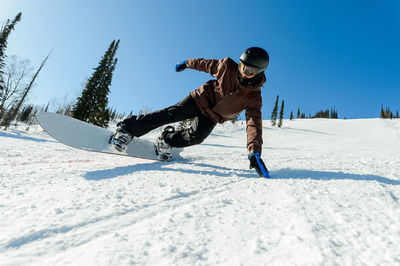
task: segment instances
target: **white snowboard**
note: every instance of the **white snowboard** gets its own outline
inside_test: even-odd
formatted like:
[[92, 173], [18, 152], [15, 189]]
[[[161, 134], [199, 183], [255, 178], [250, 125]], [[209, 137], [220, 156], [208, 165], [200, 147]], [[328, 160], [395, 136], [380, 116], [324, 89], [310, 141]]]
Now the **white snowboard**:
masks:
[[[113, 132], [109, 130], [75, 119], [71, 117], [55, 113], [41, 112], [36, 115], [36, 118], [41, 127], [51, 136], [63, 144], [76, 148], [90, 151], [114, 154], [156, 160], [160, 160], [157, 155], [155, 145], [152, 141], [135, 138], [132, 141], [129, 145], [125, 153], [120, 152], [114, 149], [109, 143], [109, 139]], [[182, 158], [178, 154], [183, 149], [172, 149], [172, 159]]]

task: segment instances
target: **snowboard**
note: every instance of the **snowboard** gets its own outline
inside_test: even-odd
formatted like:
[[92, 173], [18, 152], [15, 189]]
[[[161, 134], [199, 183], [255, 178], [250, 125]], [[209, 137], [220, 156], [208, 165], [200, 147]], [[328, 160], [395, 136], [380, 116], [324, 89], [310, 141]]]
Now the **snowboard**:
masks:
[[[75, 119], [71, 117], [55, 113], [45, 112], [41, 112], [36, 115], [36, 119], [41, 127], [52, 137], [62, 143], [68, 146], [79, 149], [95, 152], [107, 153], [111, 154], [128, 156], [146, 159], [162, 161], [156, 153], [156, 148], [155, 143], [149, 140], [134, 138], [127, 148], [126, 152], [119, 152], [109, 143], [110, 137], [115, 133], [105, 128], [100, 127]], [[183, 149], [172, 149], [172, 160], [181, 158], [179, 154]]]

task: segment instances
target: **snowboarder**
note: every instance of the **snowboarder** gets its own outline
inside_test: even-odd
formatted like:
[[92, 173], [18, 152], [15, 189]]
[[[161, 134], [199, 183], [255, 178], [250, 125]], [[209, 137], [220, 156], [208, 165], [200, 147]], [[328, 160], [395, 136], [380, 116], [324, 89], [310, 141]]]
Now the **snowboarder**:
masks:
[[229, 57], [220, 60], [210, 59], [188, 59], [177, 64], [176, 71], [180, 72], [188, 68], [209, 73], [215, 78], [205, 83], [177, 104], [145, 115], [131, 116], [119, 123], [117, 129], [111, 142], [117, 150], [123, 152], [134, 137], [139, 137], [160, 126], [193, 118], [190, 128], [178, 130], [171, 126], [166, 127], [156, 142], [157, 150], [161, 158], [166, 159], [170, 158], [171, 147], [186, 147], [201, 143], [212, 131], [217, 123], [223, 123], [235, 117], [245, 109], [247, 140], [247, 147], [250, 163], [250, 169], [254, 168], [260, 176], [268, 177], [268, 171], [261, 157], [262, 147], [262, 125], [261, 110], [262, 104], [261, 89], [266, 80], [264, 72], [269, 64], [269, 55], [264, 49], [257, 47], [252, 47], [245, 50], [241, 56], [238, 64]]

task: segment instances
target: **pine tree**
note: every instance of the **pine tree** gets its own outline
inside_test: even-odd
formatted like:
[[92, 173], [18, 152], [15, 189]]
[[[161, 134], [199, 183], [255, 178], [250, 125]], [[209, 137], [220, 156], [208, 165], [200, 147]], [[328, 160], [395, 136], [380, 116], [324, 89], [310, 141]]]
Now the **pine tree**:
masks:
[[386, 109], [383, 109], [383, 104], [381, 107], [381, 112], [380, 117], [386, 119], [390, 119], [388, 118], [393, 119], [395, 117], [393, 113], [388, 106], [387, 108], [386, 106]]
[[335, 107], [335, 106], [332, 108], [331, 109], [330, 118], [334, 119], [338, 119], [338, 115], [337, 110]]
[[396, 118], [399, 118], [399, 114], [397, 110], [396, 111]]
[[381, 105], [381, 107], [380, 118], [383, 119], [385, 118], [385, 113], [383, 107], [383, 105]]
[[[310, 115], [310, 118], [330, 118], [330, 113], [328, 109], [326, 110], [322, 110], [318, 112], [313, 116], [311, 117]], [[331, 111], [332, 113], [332, 108]]]
[[276, 125], [276, 121], [278, 112], [278, 107], [279, 95], [277, 95], [276, 100], [273, 111], [272, 110], [271, 119], [271, 125], [274, 126]]
[[5, 24], [2, 27], [0, 31], [0, 96], [3, 92], [4, 88], [4, 76], [3, 78], [4, 73], [3, 69], [5, 66], [5, 60], [6, 58], [5, 51], [7, 47], [7, 42], [9, 35], [14, 28], [16, 23], [20, 21], [21, 19], [22, 14], [21, 12], [17, 14], [17, 15], [11, 23], [8, 19]]
[[34, 107], [33, 105], [29, 105], [25, 107], [24, 107], [20, 115], [19, 116], [18, 120], [21, 122], [28, 122], [29, 118], [31, 115], [32, 111]]
[[294, 118], [293, 111], [291, 111], [290, 116], [290, 120], [293, 120]]
[[300, 108], [298, 108], [297, 115], [296, 119], [297, 117], [297, 119], [301, 118]]
[[284, 100], [282, 100], [282, 102], [280, 112], [279, 118], [278, 127], [281, 128], [283, 123], [284, 109]]
[[107, 107], [108, 103], [108, 95], [110, 91], [109, 87], [110, 87], [114, 70], [118, 61], [115, 57], [120, 41], [114, 41], [110, 45], [99, 63], [98, 67], [94, 69], [95, 71], [89, 79], [81, 96], [77, 98], [77, 102], [73, 108], [72, 113], [73, 117], [89, 123], [103, 127], [107, 127], [110, 119], [110, 111]]

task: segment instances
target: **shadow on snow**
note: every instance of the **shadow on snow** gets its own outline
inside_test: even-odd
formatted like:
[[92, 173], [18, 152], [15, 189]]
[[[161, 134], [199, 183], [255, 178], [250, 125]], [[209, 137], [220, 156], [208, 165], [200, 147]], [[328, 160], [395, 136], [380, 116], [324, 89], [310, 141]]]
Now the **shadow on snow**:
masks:
[[101, 180], [115, 178], [121, 176], [132, 174], [136, 172], [145, 171], [151, 171], [174, 172], [184, 174], [211, 175], [222, 177], [229, 177], [238, 176], [246, 178], [256, 178], [258, 177], [255, 171], [250, 170], [236, 169], [228, 168], [209, 164], [199, 163], [186, 163], [190, 165], [203, 168], [198, 170], [188, 169], [175, 169], [168, 166], [174, 163], [156, 162], [151, 163], [147, 163], [128, 166], [116, 167], [116, 168], [101, 170], [87, 172], [84, 176], [85, 179], [98, 181]]
[[[156, 162], [127, 166], [117, 167], [110, 169], [100, 170], [87, 172], [84, 176], [85, 179], [97, 181], [102, 180], [109, 179], [132, 174], [143, 171], [153, 171], [174, 172], [183, 174], [212, 175], [219, 177], [232, 177], [236, 176], [244, 178], [258, 178], [258, 176], [254, 170], [226, 168], [226, 167], [202, 163], [186, 163], [189, 165], [204, 169], [176, 169], [168, 166], [174, 163]], [[400, 185], [400, 180], [395, 180], [375, 175], [371, 175], [353, 174], [341, 172], [333, 172], [317, 171], [297, 169], [289, 169], [289, 168], [269, 172], [271, 176], [269, 179], [275, 180], [284, 179], [314, 180], [321, 181], [345, 180], [366, 181], [375, 181], [383, 184], [394, 185]]]
[[42, 139], [33, 137], [23, 136], [19, 133], [17, 133], [13, 134], [4, 132], [0, 132], [0, 137], [5, 137], [19, 139], [32, 141], [39, 142], [55, 142], [57, 141]]
[[344, 180], [367, 181], [375, 181], [383, 184], [394, 185], [400, 185], [400, 180], [395, 180], [375, 175], [371, 175], [353, 174], [341, 172], [335, 172], [317, 171], [298, 169], [292, 169], [288, 168], [274, 171], [271, 171], [271, 179], [299, 179], [303, 180], [308, 179], [320, 181]]

